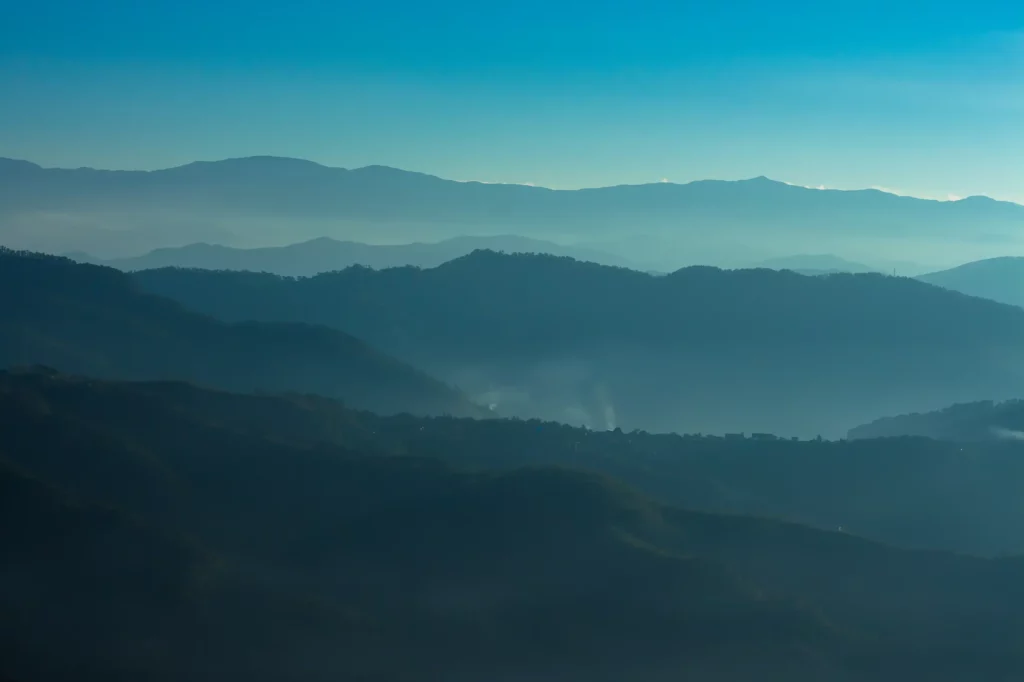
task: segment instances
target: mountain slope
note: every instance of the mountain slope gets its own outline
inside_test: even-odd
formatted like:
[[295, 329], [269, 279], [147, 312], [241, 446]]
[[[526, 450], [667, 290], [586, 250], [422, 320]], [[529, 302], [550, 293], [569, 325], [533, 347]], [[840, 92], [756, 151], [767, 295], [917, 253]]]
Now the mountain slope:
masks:
[[[831, 530], [841, 526], [850, 533], [901, 546], [995, 555], [1024, 552], [1024, 542], [1015, 529], [1024, 522], [1024, 502], [1018, 492], [1024, 484], [1024, 461], [1016, 441], [960, 444], [917, 439], [888, 439], [880, 441], [795, 441], [767, 438], [730, 438], [614, 431], [602, 432], [537, 421], [394, 417], [352, 411], [331, 400], [310, 396], [233, 395], [176, 383], [106, 384], [70, 381], [49, 384], [45, 396], [35, 399], [54, 413], [73, 412], [83, 424], [101, 422], [131, 441], [159, 438], [162, 453], [185, 447], [181, 434], [194, 430], [189, 424], [208, 423], [226, 431], [286, 447], [310, 448], [328, 444], [359, 452], [437, 458], [463, 470], [508, 471], [523, 467], [561, 466], [596, 471], [627, 483], [661, 502], [707, 512], [767, 516]], [[109, 470], [85, 459], [80, 469], [63, 468], [74, 482], [124, 480], [128, 491], [147, 491], [144, 497], [122, 499], [122, 505], [135, 508], [143, 504], [153, 518], [175, 483], [146, 460], [122, 460]], [[31, 436], [28, 463], [55, 483], [67, 482], [51, 464], [74, 442], [91, 438], [65, 424], [59, 429], [41, 428]], [[31, 414], [8, 407], [2, 418], [24, 428], [33, 421]], [[275, 475], [255, 467], [251, 459], [247, 467], [255, 477], [275, 481]], [[30, 374], [19, 386], [36, 386]], [[179, 422], [168, 420], [168, 404]], [[53, 430], [66, 435], [53, 442]]]
[[762, 178], [736, 182], [702, 181], [681, 185], [662, 183], [565, 191], [526, 186], [451, 181], [427, 175], [377, 166], [349, 170], [293, 159], [255, 157], [207, 162], [151, 172], [47, 169], [23, 162], [0, 163], [0, 203], [6, 215], [3, 242], [21, 247], [60, 252], [82, 250], [102, 256], [202, 241], [257, 246], [325, 236], [372, 242], [384, 230], [390, 240], [435, 240], [467, 234], [557, 235], [590, 239], [628, 239], [639, 232], [664, 237], [675, 253], [636, 249], [647, 260], [646, 270], [697, 262], [723, 244], [744, 244], [777, 252], [784, 239], [826, 250], [842, 249], [844, 243], [874, 239], [894, 247], [900, 239], [966, 242], [966, 234], [1010, 237], [1024, 225], [1024, 206], [981, 198], [942, 203], [871, 191], [812, 190]]
[[[192, 591], [203, 592], [200, 575], [209, 569], [210, 560], [181, 538], [159, 532], [118, 509], [88, 501], [82, 501], [10, 464], [3, 456], [19, 447], [9, 442], [0, 451], [0, 544], [5, 558], [0, 585], [0, 635], [5, 643], [5, 654], [0, 665], [0, 679], [8, 672], [12, 679], [71, 680], [127, 679], [177, 667], [169, 652], [152, 643], [183, 638]], [[112, 669], [111, 660], [119, 660], [121, 670]]]
[[116, 378], [181, 378], [230, 389], [313, 392], [342, 398], [354, 405], [374, 410], [481, 415], [485, 412], [471, 404], [460, 393], [340, 331], [300, 324], [249, 323], [225, 324], [187, 310], [169, 300], [142, 293], [128, 276], [109, 268], [76, 264], [66, 259], [3, 250], [0, 259], [0, 366], [43, 363], [64, 370]]
[[193, 244], [177, 248], [163, 248], [138, 257], [108, 260], [93, 259], [85, 254], [67, 254], [76, 260], [106, 265], [127, 271], [169, 267], [199, 268], [213, 270], [242, 270], [271, 273], [286, 276], [308, 276], [359, 265], [378, 269], [403, 266], [434, 267], [478, 249], [487, 249], [512, 253], [546, 253], [556, 255], [569, 255], [588, 261], [624, 266], [627, 262], [610, 254], [591, 249], [563, 246], [546, 241], [506, 235], [490, 237], [459, 237], [435, 243], [420, 243], [397, 245], [375, 245], [321, 238], [288, 246], [244, 249], [208, 244]]
[[957, 401], [1017, 397], [1024, 389], [1024, 314], [1020, 310], [950, 292], [909, 279], [870, 275], [838, 275], [810, 278], [787, 272], [692, 267], [661, 277], [562, 258], [477, 252], [434, 269], [347, 270], [297, 281], [255, 274], [175, 270], [144, 271], [134, 275], [142, 287], [224, 319], [288, 320], [339, 326], [460, 386], [485, 403], [499, 405], [503, 413], [585, 423], [598, 428], [624, 427], [687, 432], [765, 431], [785, 435], [844, 435], [849, 426], [888, 413], [934, 408]]
[[[458, 473], [419, 457], [377, 455], [328, 445], [303, 446], [311, 434], [297, 432], [276, 441], [238, 424], [262, 425], [265, 400], [292, 411], [290, 399], [221, 395], [182, 385], [110, 383], [38, 373], [0, 374], [1, 484], [4, 490], [48, 491], [3, 495], [1, 544], [22, 569], [40, 557], [19, 549], [17, 537], [47, 538], [59, 558], [44, 572], [24, 571], [20, 592], [47, 597], [55, 584], [75, 584], [130, 557], [145, 577], [165, 576], [186, 586], [185, 593], [155, 590], [158, 601], [139, 600], [130, 614], [113, 608], [104, 614], [112, 633], [130, 632], [139, 618], [153, 656], [134, 656], [132, 648], [96, 649], [91, 671], [110, 679], [345, 679], [373, 681], [571, 679], [716, 682], [748, 678], [846, 682], [895, 682], [908, 676], [951, 682], [972, 679], [1013, 680], [1024, 667], [1017, 643], [1024, 630], [1023, 562], [899, 550], [852, 537], [770, 521], [700, 514], [662, 506], [604, 477], [566, 470], [528, 469], [499, 474]], [[73, 666], [98, 636], [93, 627], [62, 632], [60, 624], [90, 622], [100, 607], [86, 600], [35, 612], [35, 631], [50, 635], [49, 648]], [[100, 505], [143, 530], [140, 539], [51, 532], [54, 506], [63, 522], [89, 528]], [[44, 682], [64, 678], [22, 656], [4, 671]], [[167, 561], [166, 552], [146, 553], [158, 538], [186, 537], [172, 554], [192, 559]], [[137, 580], [112, 585], [104, 598], [131, 601]], [[15, 629], [8, 643], [21, 646], [27, 633]]]
[[1024, 307], [1024, 257], [1000, 257], [971, 262], [954, 268], [922, 275], [917, 278], [922, 281], [973, 296], [985, 298], [1012, 305]]
[[478, 470], [508, 470], [526, 466], [561, 466], [591, 469], [619, 479], [665, 503], [702, 511], [783, 519], [828, 530], [835, 529], [903, 547], [937, 549], [993, 556], [1024, 553], [1024, 541], [1016, 530], [1024, 521], [1024, 502], [1018, 492], [1024, 484], [1024, 459], [1019, 441], [1003, 440], [964, 444], [916, 438], [840, 441], [795, 441], [764, 436], [732, 437], [593, 431], [537, 421], [408, 420], [400, 418], [373, 418], [348, 425], [345, 442], [385, 444], [396, 452], [438, 457], [458, 466]]

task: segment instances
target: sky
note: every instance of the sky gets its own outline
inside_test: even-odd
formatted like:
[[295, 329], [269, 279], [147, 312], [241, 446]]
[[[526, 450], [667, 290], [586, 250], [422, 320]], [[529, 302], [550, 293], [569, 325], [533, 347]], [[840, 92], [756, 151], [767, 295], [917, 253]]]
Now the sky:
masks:
[[796, 184], [844, 189], [875, 187], [917, 196], [945, 199], [981, 194], [1024, 203], [1024, 3], [998, 0], [969, 4], [961, 1], [703, 2], [646, 0], [473, 2], [216, 0], [10, 0], [0, 23], [0, 156], [26, 159], [48, 166], [150, 170], [203, 160], [255, 155], [294, 156], [344, 168], [382, 164], [459, 180], [529, 183], [560, 188], [766, 176]]

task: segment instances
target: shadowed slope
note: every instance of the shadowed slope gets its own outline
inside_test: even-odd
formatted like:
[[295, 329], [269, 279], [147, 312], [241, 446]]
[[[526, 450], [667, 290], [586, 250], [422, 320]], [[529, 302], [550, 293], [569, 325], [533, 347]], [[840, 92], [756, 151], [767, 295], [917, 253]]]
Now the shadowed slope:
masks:
[[77, 264], [67, 259], [2, 250], [0, 264], [0, 366], [40, 363], [64, 370], [114, 378], [150, 379], [173, 378], [238, 390], [300, 391], [340, 397], [355, 406], [386, 412], [446, 413], [481, 416], [487, 413], [469, 402], [463, 395], [415, 369], [376, 350], [342, 331], [304, 324], [250, 323], [226, 324], [188, 310], [167, 299], [142, 293], [128, 276], [111, 268]]

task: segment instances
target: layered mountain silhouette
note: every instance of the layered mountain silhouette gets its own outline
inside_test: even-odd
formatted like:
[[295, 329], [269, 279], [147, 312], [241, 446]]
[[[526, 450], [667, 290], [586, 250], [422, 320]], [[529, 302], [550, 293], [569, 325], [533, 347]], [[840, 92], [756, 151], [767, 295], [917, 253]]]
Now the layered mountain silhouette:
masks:
[[0, 254], [0, 366], [40, 364], [101, 377], [143, 379], [188, 379], [205, 385], [242, 390], [309, 392], [338, 397], [355, 406], [387, 412], [404, 411], [484, 416], [487, 411], [470, 403], [461, 393], [343, 332], [305, 324], [253, 322], [227, 324], [185, 309], [173, 301], [145, 293], [125, 274], [111, 268], [79, 264], [63, 258], [3, 250]]
[[686, 432], [766, 431], [784, 435], [844, 435], [850, 426], [888, 414], [934, 409], [956, 402], [1018, 397], [1024, 389], [1024, 311], [906, 279], [873, 274], [806, 277], [788, 271], [687, 268], [662, 277], [551, 256], [509, 255], [480, 251], [432, 269], [400, 268], [380, 271], [358, 268], [296, 280], [268, 275], [176, 269], [145, 271], [134, 275], [142, 288], [227, 320], [298, 321], [340, 327], [457, 385], [506, 414], [543, 417], [601, 428], [621, 427]]
[[966, 294], [985, 298], [1016, 306], [1024, 306], [1024, 257], [1000, 257], [971, 262], [951, 269], [921, 275], [917, 279], [939, 286]]
[[480, 249], [512, 253], [539, 253], [570, 256], [583, 260], [626, 267], [629, 261], [591, 248], [561, 246], [552, 242], [508, 235], [490, 237], [459, 237], [435, 243], [418, 243], [395, 245], [376, 245], [321, 238], [281, 247], [241, 249], [211, 244], [193, 244], [177, 248], [162, 248], [138, 257], [108, 260], [96, 259], [86, 254], [65, 254], [75, 260], [106, 265], [127, 271], [169, 267], [182, 267], [215, 270], [241, 270], [270, 273], [287, 276], [308, 276], [358, 265], [379, 269], [402, 266], [433, 267]]
[[[403, 444], [359, 425], [364, 416], [321, 402], [216, 393], [176, 383], [111, 383], [38, 371], [0, 374], [0, 480], [5, 580], [0, 584], [7, 655], [0, 662], [0, 675], [23, 680], [234, 679], [320, 681], [335, 679], [376, 681], [573, 679], [716, 682], [750, 678], [804, 681], [1013, 680], [1024, 665], [1017, 643], [1024, 634], [1024, 561], [894, 549], [839, 532], [825, 532], [776, 521], [704, 514], [668, 507], [601, 475], [551, 467], [465, 474], [426, 458], [394, 451]], [[326, 442], [294, 422], [270, 426], [267, 410], [337, 425]], [[416, 433], [434, 424], [509, 425], [513, 422], [401, 419]], [[459, 449], [460, 439], [434, 431], [430, 439], [441, 450]], [[361, 432], [376, 440], [359, 448], [335, 444]]]
[[631, 240], [638, 232], [658, 236], [663, 246], [634, 250], [645, 258], [644, 269], [699, 262], [723, 244], [744, 244], [777, 252], [786, 241], [831, 248], [839, 240], [941, 239], [946, 240], [996, 239], [1017, 233], [1024, 224], [1024, 206], [977, 197], [949, 203], [902, 197], [874, 190], [852, 191], [813, 190], [763, 178], [741, 181], [700, 181], [682, 185], [668, 183], [575, 190], [556, 190], [520, 185], [461, 182], [379, 166], [347, 170], [289, 158], [253, 157], [192, 164], [158, 171], [105, 171], [90, 169], [48, 169], [23, 161], [0, 161], [0, 205], [4, 218], [0, 240], [20, 247], [59, 252], [84, 251], [104, 258], [196, 242], [251, 246], [273, 245], [324, 236], [369, 242], [437, 240], [469, 234], [557, 235], [576, 240]]

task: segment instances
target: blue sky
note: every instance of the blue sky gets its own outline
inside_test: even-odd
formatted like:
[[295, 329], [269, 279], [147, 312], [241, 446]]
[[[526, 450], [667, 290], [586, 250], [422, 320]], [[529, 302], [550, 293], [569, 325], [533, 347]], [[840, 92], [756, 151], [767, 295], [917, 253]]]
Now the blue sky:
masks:
[[982, 194], [1024, 202], [1024, 2], [884, 2], [578, 2], [363, 2], [167, 1], [14, 0], [0, 22], [0, 154], [57, 166], [159, 168], [198, 160], [262, 154], [297, 156], [347, 168], [378, 163], [454, 178], [571, 187], [764, 175], [799, 184], [842, 188], [879, 187], [936, 198]]

